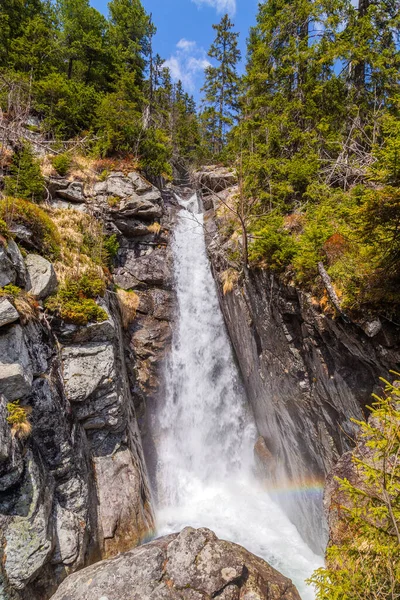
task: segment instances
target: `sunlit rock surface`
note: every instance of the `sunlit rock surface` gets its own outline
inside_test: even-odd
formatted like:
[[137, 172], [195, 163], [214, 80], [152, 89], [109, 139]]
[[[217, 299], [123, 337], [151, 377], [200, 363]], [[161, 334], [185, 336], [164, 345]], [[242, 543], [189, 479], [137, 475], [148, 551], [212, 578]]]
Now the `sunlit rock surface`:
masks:
[[300, 596], [290, 580], [284, 577], [264, 561], [235, 544], [219, 540], [213, 532], [207, 529], [194, 529], [187, 527], [182, 532], [159, 539], [110, 560], [99, 563], [67, 578], [51, 600], [130, 600], [134, 598], [138, 600], [156, 599], [171, 600], [210, 600], [217, 597], [226, 600], [300, 600]]

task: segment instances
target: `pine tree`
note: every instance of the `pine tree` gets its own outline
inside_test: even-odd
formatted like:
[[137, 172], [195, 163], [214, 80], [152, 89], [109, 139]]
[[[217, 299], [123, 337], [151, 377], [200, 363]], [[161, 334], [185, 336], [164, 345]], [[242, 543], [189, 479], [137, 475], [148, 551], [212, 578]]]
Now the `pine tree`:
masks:
[[205, 72], [205, 83], [202, 89], [204, 96], [204, 119], [207, 124], [205, 128], [207, 138], [214, 154], [220, 153], [225, 145], [227, 131], [234, 123], [236, 114], [238, 109], [239, 81], [237, 66], [241, 56], [238, 46], [238, 33], [233, 32], [234, 25], [226, 13], [218, 25], [212, 25], [216, 33], [216, 37], [207, 55], [217, 62], [217, 66], [209, 66]]

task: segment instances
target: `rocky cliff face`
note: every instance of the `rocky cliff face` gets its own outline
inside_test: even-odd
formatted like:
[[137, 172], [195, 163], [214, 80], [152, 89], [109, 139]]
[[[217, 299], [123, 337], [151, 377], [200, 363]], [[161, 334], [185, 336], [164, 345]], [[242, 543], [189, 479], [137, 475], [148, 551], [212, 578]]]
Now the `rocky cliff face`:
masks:
[[52, 600], [97, 600], [101, 598], [112, 600], [120, 600], [160, 598], [167, 600], [210, 600], [217, 597], [226, 600], [252, 599], [257, 600], [300, 600], [300, 596], [290, 580], [282, 576], [264, 561], [253, 555], [238, 545], [220, 540], [210, 530], [202, 529], [197, 530], [187, 527], [181, 533], [164, 537], [109, 561], [102, 562], [69, 577], [61, 586]]
[[[222, 282], [219, 286], [220, 302], [261, 437], [256, 448], [260, 463], [272, 485], [277, 484], [293, 492], [278, 496], [292, 519], [315, 549], [322, 552], [327, 538], [327, 532], [322, 513], [322, 484], [336, 462], [353, 444], [354, 430], [350, 422], [351, 417], [361, 418], [379, 376], [385, 375], [400, 363], [400, 330], [388, 323], [365, 324], [364, 329], [357, 325], [327, 316], [312, 301], [309, 295], [294, 287], [283, 284], [264, 270], [250, 270], [248, 276], [238, 282], [232, 292], [223, 294]], [[221, 235], [220, 222], [212, 209], [207, 215], [209, 251], [216, 280], [221, 282], [221, 274], [231, 266], [229, 259], [231, 243]]]
[[[100, 303], [108, 315], [108, 320], [83, 326], [67, 325], [58, 319], [49, 319], [40, 308], [35, 316], [25, 319], [7, 299], [0, 299], [0, 555], [0, 599], [5, 600], [43, 600], [51, 595], [65, 576], [88, 564], [130, 549], [152, 534], [154, 524], [151, 501], [135, 408], [142, 409], [145, 398], [157, 389], [156, 373], [169, 342], [171, 303], [168, 263], [168, 218], [160, 192], [137, 174], [112, 173], [106, 180], [91, 187], [81, 182], [52, 179], [48, 183], [54, 205], [66, 209], [70, 206], [94, 214], [104, 221], [106, 229], [117, 234], [121, 246], [113, 281], [121, 288], [137, 291], [140, 298], [137, 318], [128, 330], [122, 330], [120, 313], [115, 294], [111, 290]], [[57, 283], [52, 265], [38, 255], [29, 255], [24, 261], [15, 241], [0, 246], [0, 287], [16, 283], [28, 290], [40, 301], [53, 291]], [[9, 403], [18, 400], [25, 407], [33, 430], [26, 437], [16, 435], [9, 421]]]

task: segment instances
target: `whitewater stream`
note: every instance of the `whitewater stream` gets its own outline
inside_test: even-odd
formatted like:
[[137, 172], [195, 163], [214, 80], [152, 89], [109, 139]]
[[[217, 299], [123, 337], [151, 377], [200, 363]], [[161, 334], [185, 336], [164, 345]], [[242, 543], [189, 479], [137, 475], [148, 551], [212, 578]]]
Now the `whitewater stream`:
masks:
[[218, 301], [217, 292], [206, 251], [202, 214], [198, 206], [197, 196], [193, 196], [190, 200], [180, 202], [184, 210], [180, 211], [173, 240], [174, 274], [178, 308], [172, 348], [165, 375], [165, 402], [156, 416], [155, 431], [157, 461], [156, 476], [157, 500], [157, 535], [179, 531], [186, 526], [211, 528], [220, 538], [237, 543], [264, 559], [294, 582], [303, 600], [313, 600], [314, 591], [305, 584], [305, 579], [317, 568], [323, 565], [323, 559], [312, 552], [293, 525], [256, 478], [253, 450], [257, 435], [252, 416], [247, 406], [245, 394], [242, 388]]

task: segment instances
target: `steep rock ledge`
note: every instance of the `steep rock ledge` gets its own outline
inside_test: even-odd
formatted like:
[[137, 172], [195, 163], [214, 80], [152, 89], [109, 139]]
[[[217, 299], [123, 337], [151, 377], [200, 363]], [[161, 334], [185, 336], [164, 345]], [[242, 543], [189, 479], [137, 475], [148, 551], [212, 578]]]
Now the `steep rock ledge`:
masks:
[[[135, 407], [142, 413], [148, 397], [157, 392], [159, 382], [157, 375], [170, 339], [170, 321], [173, 302], [170, 281], [168, 237], [170, 217], [175, 210], [172, 196], [166, 209], [160, 192], [136, 173], [112, 173], [105, 181], [94, 185], [53, 179], [51, 185], [53, 206], [68, 210], [73, 201], [73, 208], [93, 214], [103, 222], [107, 231], [117, 234], [120, 248], [113, 281], [122, 288], [135, 291], [139, 297], [137, 319], [126, 329], [122, 330], [119, 303], [111, 290], [100, 304], [110, 317], [105, 321], [84, 326], [67, 325], [57, 318], [48, 319], [43, 313], [26, 322], [5, 298], [0, 301], [0, 329], [0, 507], [1, 545], [0, 594], [1, 600], [46, 600], [66, 576], [84, 566], [132, 548], [151, 534], [154, 526], [150, 495]], [[43, 300], [57, 285], [50, 262], [38, 267], [43, 280], [32, 283], [30, 261], [37, 265], [42, 259], [24, 260], [13, 240], [0, 249], [1, 286], [17, 283]], [[8, 421], [7, 403], [16, 399], [29, 408], [32, 430], [27, 438], [15, 436]]]
[[233, 291], [224, 295], [222, 289], [221, 274], [230, 267], [229, 256], [230, 244], [221, 237], [215, 212], [211, 210], [206, 214], [208, 248], [216, 281], [218, 285], [221, 306], [261, 437], [255, 448], [267, 478], [293, 492], [278, 496], [289, 515], [315, 550], [322, 552], [328, 537], [322, 509], [322, 484], [338, 458], [353, 445], [354, 429], [350, 422], [351, 417], [361, 418], [378, 378], [400, 363], [400, 329], [388, 323], [383, 325], [379, 331], [369, 331], [369, 336], [361, 327], [324, 315], [307, 294], [294, 287], [284, 285], [265, 270], [251, 270], [247, 278], [239, 282]]

